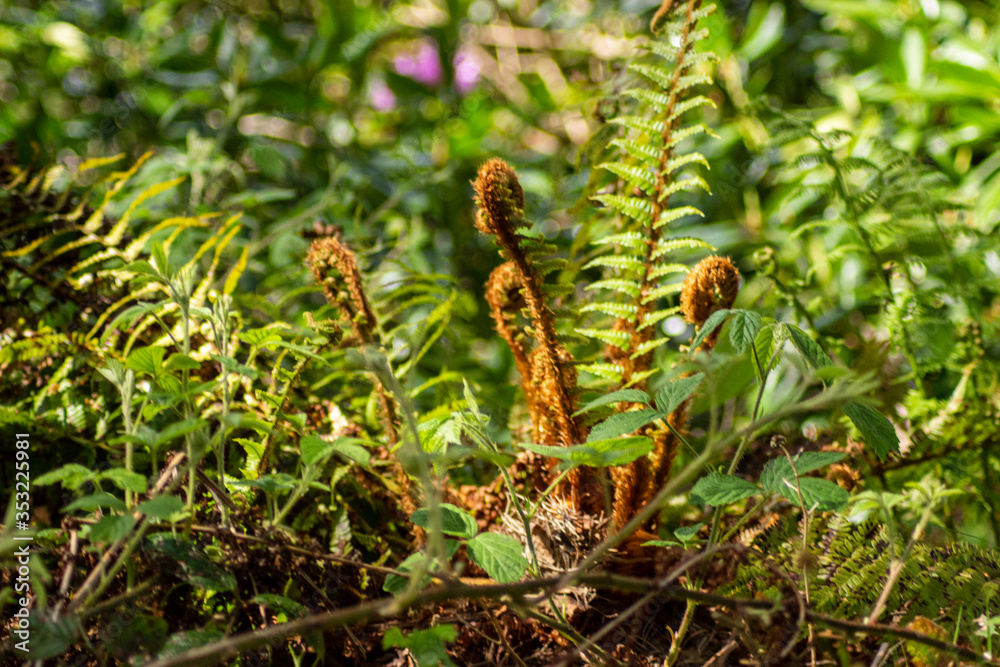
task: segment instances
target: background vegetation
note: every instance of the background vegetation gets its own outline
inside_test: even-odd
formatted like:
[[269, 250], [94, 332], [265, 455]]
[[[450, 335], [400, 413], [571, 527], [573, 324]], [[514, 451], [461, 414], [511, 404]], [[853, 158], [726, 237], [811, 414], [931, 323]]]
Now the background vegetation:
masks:
[[[635, 86], [657, 2], [215, 0], [11, 1], [0, 6], [0, 302], [0, 420], [4, 434], [0, 480], [11, 497], [0, 545], [5, 566], [13, 563], [18, 453], [11, 434], [30, 432], [33, 657], [75, 664], [193, 664], [193, 651], [243, 664], [702, 664], [743, 659], [762, 664], [971, 664], [996, 651], [1000, 606], [996, 543], [1000, 533], [1000, 256], [996, 237], [1000, 216], [1000, 9], [992, 2], [933, 0], [732, 0], [702, 20], [706, 104], [684, 118], [712, 129], [679, 145], [710, 167], [697, 172], [706, 185], [671, 202], [704, 212], [671, 222], [670, 236], [697, 239], [733, 261], [743, 278], [739, 296], [710, 356], [691, 353], [698, 328], [671, 312], [660, 322], [646, 401], [663, 416], [686, 410], [667, 492], [642, 523], [656, 546], [609, 544], [621, 527], [548, 517], [538, 539], [579, 558], [546, 564], [532, 559], [514, 499], [537, 502], [554, 455], [532, 427], [515, 356], [496, 331], [483, 288], [499, 259], [495, 242], [477, 229], [472, 183], [485, 160], [499, 156], [513, 166], [524, 193], [524, 217], [565, 262], [548, 266], [559, 332], [579, 362], [578, 405], [606, 400], [581, 418], [586, 428], [636, 408], [636, 396], [603, 399], [619, 384], [581, 366], [601, 362], [611, 323], [584, 309], [604, 271], [592, 243], [619, 229], [612, 207], [592, 196], [631, 192], [628, 177], [597, 166], [629, 159], [610, 143], [637, 105], [624, 91]], [[351, 272], [338, 262], [326, 293], [312, 241], [328, 236], [352, 250], [372, 314], [358, 319]], [[600, 470], [631, 455], [577, 448], [574, 461]], [[665, 409], [659, 395], [696, 371], [704, 381]], [[13, 570], [4, 570], [4, 623], [16, 607]], [[694, 267], [709, 251], [681, 247], [669, 260]], [[19, 660], [11, 635], [1, 650]], [[578, 329], [605, 332], [587, 342]], [[534, 593], [561, 591], [543, 604]]]

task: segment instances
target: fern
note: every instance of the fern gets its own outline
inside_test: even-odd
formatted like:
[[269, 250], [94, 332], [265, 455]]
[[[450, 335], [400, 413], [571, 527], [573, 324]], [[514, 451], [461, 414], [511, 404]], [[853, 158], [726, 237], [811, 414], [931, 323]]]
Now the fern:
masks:
[[618, 232], [595, 240], [601, 252], [583, 268], [603, 268], [607, 277], [587, 287], [607, 294], [602, 299], [585, 307], [582, 312], [598, 312], [615, 318], [614, 327], [581, 327], [578, 332], [604, 343], [613, 342], [607, 353], [612, 365], [582, 367], [626, 386], [643, 386], [651, 373], [653, 353], [656, 347], [656, 327], [650, 326], [671, 314], [663, 305], [664, 300], [680, 291], [680, 282], [671, 279], [683, 276], [687, 268], [670, 260], [673, 250], [683, 247], [706, 247], [701, 241], [672, 239], [667, 233], [671, 224], [686, 216], [703, 215], [694, 205], [670, 206], [675, 194], [709, 188], [703, 179], [689, 170], [698, 165], [707, 166], [707, 161], [699, 152], [681, 153], [677, 145], [686, 137], [709, 130], [703, 126], [682, 126], [686, 112], [713, 104], [709, 98], [696, 94], [694, 88], [712, 81], [700, 68], [715, 61], [712, 53], [695, 51], [696, 43], [708, 33], [697, 28], [698, 21], [714, 12], [714, 6], [700, 7], [700, 0], [688, 0], [669, 10], [662, 36], [646, 45], [654, 60], [630, 65], [630, 70], [639, 76], [644, 85], [624, 92], [649, 110], [649, 115], [625, 115], [608, 121], [623, 127], [627, 135], [611, 142], [624, 153], [621, 159], [599, 166], [620, 179], [619, 193], [598, 194], [592, 199], [620, 215], [621, 223]]

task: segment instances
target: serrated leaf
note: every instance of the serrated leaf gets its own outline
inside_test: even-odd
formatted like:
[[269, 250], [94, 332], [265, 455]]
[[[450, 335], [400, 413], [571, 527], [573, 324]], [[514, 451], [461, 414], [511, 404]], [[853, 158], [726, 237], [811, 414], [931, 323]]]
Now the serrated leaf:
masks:
[[716, 472], [712, 472], [698, 480], [692, 489], [690, 496], [690, 500], [693, 504], [717, 506], [727, 505], [752, 496], [762, 494], [761, 488], [748, 481], [736, 476]]
[[196, 370], [202, 367], [200, 363], [189, 356], [180, 352], [178, 352], [171, 355], [167, 360], [163, 367], [166, 370]]
[[125, 511], [125, 505], [122, 500], [108, 493], [104, 492], [90, 495], [77, 499], [62, 509], [63, 513], [68, 513], [78, 509], [83, 509], [87, 511], [93, 511], [98, 508], [110, 508], [119, 511]]
[[833, 365], [833, 363], [823, 350], [821, 346], [797, 326], [790, 324], [784, 324], [793, 344], [812, 366], [817, 369]]
[[[441, 530], [445, 534], [463, 538], [472, 538], [478, 531], [478, 526], [475, 518], [463, 510], [451, 504], [441, 503], [439, 507], [441, 514]], [[431, 520], [428, 508], [422, 508], [411, 514], [411, 521], [416, 525], [429, 530]]]
[[103, 472], [99, 475], [99, 479], [106, 479], [110, 480], [121, 489], [138, 493], [145, 493], [147, 489], [147, 482], [146, 477], [138, 473], [121, 468], [113, 468]]
[[163, 360], [165, 353], [165, 348], [156, 346], [140, 347], [132, 351], [129, 355], [126, 362], [126, 366], [138, 372], [144, 373], [155, 376], [162, 372], [163, 368]]
[[861, 433], [866, 443], [873, 449], [880, 459], [884, 459], [889, 453], [899, 454], [899, 438], [891, 422], [880, 412], [864, 404], [851, 401], [844, 406], [844, 412]]
[[761, 486], [768, 491], [781, 493], [784, 487], [784, 480], [794, 480], [797, 472], [800, 477], [805, 474], [837, 462], [845, 458], [845, 454], [837, 452], [805, 452], [793, 457], [795, 467], [794, 471], [787, 457], [778, 457], [767, 462], [761, 476]]
[[794, 480], [790, 480], [785, 484], [785, 488], [782, 494], [790, 501], [796, 504], [800, 503], [798, 491], [801, 490], [802, 500], [806, 509], [816, 508], [821, 511], [837, 511], [846, 507], [850, 499], [850, 493], [838, 485], [826, 479], [810, 477], [799, 477], [797, 490]]
[[589, 411], [597, 407], [613, 403], [626, 402], [650, 404], [650, 396], [645, 391], [634, 389], [624, 389], [606, 394], [589, 402], [573, 414], [574, 417]]
[[[387, 576], [383, 585], [383, 590], [394, 594], [402, 591], [408, 586], [408, 578], [394, 574]], [[409, 572], [417, 568], [419, 564], [427, 558], [426, 552], [420, 550], [406, 558], [396, 569], [402, 572]], [[458, 541], [450, 539], [445, 539], [445, 549], [448, 559], [452, 558], [460, 546]], [[438, 563], [434, 561], [429, 568], [432, 573], [437, 571], [441, 568]], [[421, 588], [427, 585], [432, 578], [426, 574], [420, 584]]]
[[526, 572], [528, 563], [522, 552], [523, 550], [519, 542], [511, 536], [487, 532], [478, 535], [466, 543], [467, 551], [471, 560], [485, 571], [491, 578], [499, 583], [512, 583], [521, 579]]
[[686, 544], [697, 539], [697, 534], [705, 524], [701, 523], [690, 526], [680, 527], [674, 530], [674, 535], [682, 542]]
[[135, 523], [135, 519], [130, 515], [125, 515], [121, 516], [104, 516], [96, 523], [91, 526], [90, 531], [90, 539], [92, 543], [105, 543], [109, 544], [126, 537], [130, 534]]
[[631, 434], [637, 429], [658, 419], [666, 417], [666, 414], [658, 410], [647, 409], [615, 414], [606, 419], [593, 427], [587, 439], [587, 443], [614, 438], [623, 435]]
[[318, 436], [311, 435], [300, 438], [299, 446], [302, 463], [306, 465], [312, 465], [318, 462], [323, 458], [333, 452], [333, 447], [332, 443], [325, 440]]
[[159, 495], [155, 497], [139, 504], [136, 509], [145, 515], [155, 519], [168, 519], [184, 510], [184, 504], [182, 500], [176, 496], [166, 495]]
[[[752, 360], [755, 372], [760, 383], [766, 379], [764, 374], [770, 362], [772, 368], [776, 366], [781, 354], [781, 350], [785, 340], [785, 335], [782, 324], [773, 322], [762, 327], [755, 338], [754, 343], [755, 356]], [[772, 357], [776, 357], [772, 364]]]
[[70, 463], [40, 476], [32, 481], [33, 485], [38, 486], [43, 486], [59, 482], [61, 482], [65, 488], [73, 490], [90, 480], [97, 475], [88, 468], [80, 464]]
[[731, 343], [738, 354], [742, 355], [748, 345], [754, 341], [760, 331], [762, 324], [762, 317], [755, 312], [743, 310], [734, 310], [732, 320], [731, 318], [729, 331]]
[[731, 311], [727, 309], [720, 309], [710, 315], [701, 328], [691, 346], [691, 350], [697, 350], [708, 335], [718, 328], [729, 315]]
[[691, 396], [704, 379], [704, 373], [699, 372], [687, 377], [678, 379], [667, 384], [656, 393], [656, 406], [662, 414], [669, 414], [678, 408], [677, 407]]
[[651, 438], [643, 436], [632, 436], [623, 438], [613, 438], [569, 446], [558, 446], [522, 443], [522, 447], [538, 454], [558, 459], [569, 465], [584, 465], [594, 467], [604, 467], [624, 465], [652, 451], [653, 444]]

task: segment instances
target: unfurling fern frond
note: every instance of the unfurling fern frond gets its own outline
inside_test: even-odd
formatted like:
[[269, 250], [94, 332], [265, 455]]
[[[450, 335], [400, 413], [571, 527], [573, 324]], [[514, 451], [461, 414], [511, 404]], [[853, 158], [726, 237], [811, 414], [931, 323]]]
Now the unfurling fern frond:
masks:
[[[481, 167], [474, 185], [478, 207], [476, 224], [479, 231], [493, 236], [507, 262], [494, 271], [487, 285], [487, 296], [497, 329], [513, 351], [532, 420], [534, 441], [540, 444], [569, 446], [582, 441], [584, 433], [574, 414], [576, 410], [577, 375], [572, 356], [567, 352], [556, 331], [554, 314], [546, 298], [553, 292], [545, 284], [545, 276], [563, 266], [562, 260], [552, 260], [550, 256], [556, 249], [541, 237], [529, 235], [523, 231], [529, 224], [524, 217], [524, 193], [513, 170], [502, 160], [492, 159]], [[577, 507], [598, 507], [600, 495], [596, 480], [587, 470], [577, 468], [568, 474], [569, 495]], [[517, 332], [514, 321], [518, 310], [523, 311], [530, 325]], [[528, 351], [525, 332], [530, 332], [536, 343], [534, 349]], [[517, 302], [523, 297], [523, 309]]]
[[[688, 0], [671, 7], [667, 2], [654, 19], [654, 26], [665, 20], [664, 35], [647, 44], [656, 61], [633, 64], [630, 68], [646, 85], [628, 90], [624, 93], [651, 110], [648, 116], [630, 115], [609, 120], [627, 130], [627, 136], [611, 142], [625, 153], [622, 160], [601, 164], [602, 168], [620, 178], [621, 192], [597, 195], [593, 199], [621, 215], [621, 230], [609, 237], [596, 239], [597, 244], [610, 247], [588, 263], [587, 267], [603, 267], [610, 275], [590, 288], [608, 290], [604, 299], [588, 308], [617, 318], [610, 332], [616, 340], [606, 348], [606, 357], [618, 370], [612, 377], [623, 385], [643, 386], [650, 375], [657, 328], [649, 324], [665, 318], [662, 299], [681, 291], [675, 275], [682, 277], [687, 268], [671, 261], [672, 250], [685, 244], [669, 237], [669, 224], [686, 216], [703, 214], [694, 206], [669, 206], [675, 193], [708, 188], [704, 180], [689, 169], [707, 162], [701, 154], [679, 152], [678, 145], [684, 138], [709, 130], [703, 125], [681, 127], [685, 112], [713, 104], [709, 98], [693, 93], [694, 86], [712, 82], [701, 66], [714, 60], [714, 54], [694, 51], [696, 43], [708, 33], [697, 28], [698, 21], [714, 11], [714, 6], [702, 7], [700, 0]], [[591, 327], [578, 331], [607, 344], [608, 328]], [[596, 372], [596, 368], [584, 366], [585, 370]]]

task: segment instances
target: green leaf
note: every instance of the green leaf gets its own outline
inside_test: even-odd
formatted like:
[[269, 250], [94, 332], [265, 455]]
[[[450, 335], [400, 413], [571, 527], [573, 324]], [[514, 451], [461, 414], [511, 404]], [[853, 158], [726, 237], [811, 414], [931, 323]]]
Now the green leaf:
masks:
[[94, 478], [96, 474], [88, 468], [80, 464], [70, 463], [42, 475], [33, 481], [34, 486], [44, 486], [59, 482], [67, 489], [73, 490], [78, 488], [88, 481]]
[[[846, 507], [850, 499], [850, 493], [833, 482], [825, 479], [812, 477], [799, 477], [799, 483], [803, 500], [807, 509], [814, 507], [822, 511], [837, 511]], [[789, 481], [783, 494], [791, 502], [798, 504], [799, 500], [794, 481]]]
[[[475, 518], [463, 510], [449, 503], [441, 503], [439, 507], [441, 512], [441, 524], [443, 533], [462, 538], [470, 538], [476, 535], [478, 528]], [[431, 519], [428, 508], [421, 508], [411, 515], [412, 522], [416, 525], [429, 530], [431, 523]]]
[[271, 326], [248, 329], [240, 333], [238, 337], [242, 341], [252, 346], [259, 347], [274, 343], [281, 340], [280, 334], [275, 331]]
[[642, 546], [661, 547], [665, 548], [672, 547], [680, 547], [684, 545], [677, 541], [669, 540], [651, 540], [644, 542]]
[[798, 473], [798, 481], [807, 510], [817, 503], [820, 510], [837, 510], [848, 504], [849, 495], [845, 490], [828, 480], [803, 476], [807, 473], [843, 459], [845, 455], [837, 452], [807, 452], [793, 458], [795, 471], [787, 457], [774, 458], [766, 464], [761, 476], [761, 484], [765, 490], [780, 494], [798, 506], [800, 502], [796, 485], [796, 470]]
[[687, 544], [696, 540], [698, 531], [706, 524], [698, 523], [692, 526], [680, 527], [674, 530], [674, 534], [682, 543]]
[[125, 268], [126, 271], [134, 273], [138, 275], [160, 280], [164, 280], [164, 278], [148, 261], [142, 260], [138, 260], [128, 264]]
[[107, 479], [112, 481], [115, 485], [124, 490], [132, 491], [138, 493], [145, 493], [147, 489], [147, 481], [145, 476], [122, 468], [114, 468], [101, 473], [98, 479]]
[[191, 418], [168, 424], [157, 434], [154, 447], [158, 447], [162, 445], [187, 435], [207, 426], [208, 420], [197, 418]]
[[706, 337], [714, 331], [726, 318], [730, 314], [730, 310], [726, 309], [720, 309], [710, 315], [701, 328], [691, 346], [691, 350], [694, 351], [698, 349]]
[[622, 402], [626, 402], [650, 404], [650, 397], [646, 392], [635, 389], [624, 389], [607, 394], [589, 402], [572, 415], [575, 416], [579, 415], [601, 406], [613, 403]]
[[171, 355], [164, 366], [164, 369], [169, 370], [196, 370], [202, 367], [200, 363], [189, 356], [179, 352], [178, 352]]
[[694, 504], [717, 506], [726, 505], [755, 495], [759, 495], [763, 492], [757, 485], [736, 476], [716, 472], [712, 472], [698, 480], [692, 489], [689, 500]]
[[[624, 465], [645, 455], [652, 451], [654, 446], [652, 438], [643, 436], [632, 436], [634, 437], [616, 438], [589, 442], [585, 445], [575, 446], [580, 448], [583, 455], [579, 458], [572, 456], [571, 461], [594, 467], [608, 467]], [[588, 452], [584, 454], [582, 450], [594, 450], [596, 456]]]
[[468, 541], [466, 545], [469, 556], [473, 562], [486, 571], [491, 578], [499, 583], [512, 583], [521, 579], [525, 574], [528, 563], [524, 556], [522, 547], [516, 539], [509, 535], [502, 535], [497, 533], [485, 532]]
[[594, 426], [587, 438], [588, 443], [614, 438], [619, 436], [633, 433], [635, 430], [667, 415], [661, 411], [648, 409], [615, 414]]
[[823, 350], [821, 346], [795, 325], [785, 324], [785, 327], [789, 334], [793, 344], [812, 366], [817, 369], [833, 365], [833, 363]]
[[691, 396], [704, 379], [704, 373], [696, 373], [690, 376], [673, 381], [668, 384], [659, 390], [656, 395], [656, 404], [661, 413], [665, 414], [669, 414], [675, 410], [686, 400]]
[[318, 436], [312, 435], [302, 437], [299, 444], [302, 463], [306, 465], [312, 465], [333, 452], [333, 448], [332, 443], [325, 440]]
[[585, 465], [595, 467], [603, 467], [623, 465], [652, 451], [653, 445], [651, 438], [643, 436], [618, 437], [570, 446], [562, 446], [540, 445], [532, 443], [522, 443], [521, 447], [542, 455], [558, 459], [572, 465]]
[[131, 352], [128, 357], [126, 363], [127, 367], [139, 372], [155, 376], [162, 372], [165, 348], [156, 346], [148, 346], [139, 348]]
[[457, 632], [452, 624], [435, 626], [424, 630], [416, 630], [404, 635], [398, 627], [394, 626], [387, 631], [383, 637], [382, 649], [394, 647], [407, 648], [420, 667], [437, 667], [442, 664], [448, 667], [454, 667], [454, 663], [446, 652], [445, 643], [453, 641], [457, 638]]
[[264, 605], [272, 611], [282, 612], [291, 617], [296, 618], [308, 615], [308, 609], [301, 604], [289, 598], [279, 595], [271, 593], [259, 593], [251, 599], [253, 603]]
[[167, 640], [157, 657], [162, 658], [172, 657], [222, 639], [224, 635], [223, 631], [205, 630], [188, 630], [173, 634]]
[[752, 344], [762, 327], [762, 317], [755, 312], [743, 310], [737, 310], [733, 312], [733, 317], [730, 323], [730, 340], [737, 353], [742, 355], [746, 349], [747, 345]]
[[158, 533], [145, 538], [149, 549], [167, 556], [167, 562], [169, 567], [180, 567], [180, 577], [199, 589], [214, 591], [233, 591], [237, 585], [233, 575], [209, 559], [199, 548], [183, 537], [175, 537], [167, 533]]
[[845, 458], [845, 454], [837, 452], [805, 452], [793, 457], [795, 468], [794, 472], [792, 466], [787, 457], [782, 456], [767, 462], [761, 476], [761, 484], [765, 490], [773, 492], [781, 492], [784, 487], [782, 479], [795, 479], [796, 473], [800, 476], [839, 461]]
[[781, 349], [785, 340], [784, 325], [772, 321], [761, 328], [754, 340], [754, 350], [756, 354], [753, 360], [753, 365], [758, 381], [762, 382], [766, 379], [764, 375], [773, 356], [775, 357], [771, 368], [776, 367], [781, 355]]
[[104, 516], [96, 523], [91, 526], [90, 533], [90, 539], [92, 543], [105, 543], [110, 544], [129, 535], [134, 525], [135, 521], [131, 515], [125, 515], [123, 516]]
[[92, 511], [98, 508], [110, 508], [119, 511], [125, 511], [125, 505], [122, 500], [108, 493], [96, 493], [77, 499], [62, 509], [66, 513], [79, 509], [83, 509], [88, 511]]
[[184, 508], [184, 504], [182, 500], [176, 496], [166, 495], [159, 495], [151, 499], [141, 503], [137, 506], [137, 510], [145, 515], [155, 519], [168, 519], [181, 512]]
[[256, 379], [259, 374], [254, 368], [240, 363], [233, 358], [214, 354], [210, 354], [211, 358], [218, 362], [222, 366], [225, 371], [237, 373], [250, 379]]
[[370, 442], [360, 438], [344, 437], [340, 437], [331, 443], [333, 451], [340, 454], [346, 458], [359, 464], [364, 467], [368, 467], [370, 464], [371, 455], [368, 449], [359, 443], [365, 443]]
[[[386, 577], [383, 587], [384, 591], [395, 594], [404, 590], [408, 584], [407, 577], [391, 574]], [[406, 558], [396, 569], [401, 572], [410, 572], [417, 568], [419, 564], [427, 558], [426, 552], [420, 550]], [[445, 539], [446, 554], [449, 559], [453, 557], [460, 545], [457, 540]], [[420, 585], [421, 589], [431, 581], [431, 576], [425, 575]], [[430, 568], [431, 573], [439, 570], [439, 564], [433, 563]]]
[[844, 407], [844, 412], [861, 433], [864, 440], [873, 449], [880, 459], [884, 459], [889, 453], [899, 454], [899, 439], [891, 422], [880, 412], [864, 404], [849, 401]]

